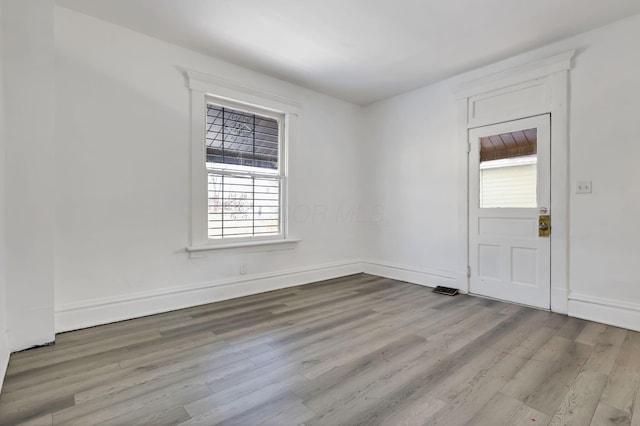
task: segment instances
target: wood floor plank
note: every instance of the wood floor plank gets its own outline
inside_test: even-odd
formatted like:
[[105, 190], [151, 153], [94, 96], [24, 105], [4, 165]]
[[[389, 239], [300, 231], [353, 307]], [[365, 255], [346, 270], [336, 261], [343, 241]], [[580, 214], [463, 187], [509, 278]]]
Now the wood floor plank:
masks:
[[428, 423], [434, 426], [438, 425], [447, 426], [452, 424], [452, 420], [458, 424], [464, 424], [473, 420], [478, 413], [488, 402], [504, 385], [504, 380], [485, 375], [478, 377], [476, 381], [469, 382], [464, 385], [451, 397], [445, 399], [446, 405], [432, 417], [428, 419]]
[[314, 416], [314, 412], [300, 402], [298, 402], [291, 407], [284, 409], [278, 414], [267, 419], [263, 419], [257, 423], [254, 423], [258, 426], [293, 425], [302, 425], [307, 421]]
[[205, 352], [199, 356], [191, 356], [183, 360], [165, 360], [148, 368], [140, 367], [124, 370], [128, 374], [115, 380], [105, 380], [100, 385], [96, 385], [88, 389], [77, 392], [75, 398], [78, 404], [97, 398], [115, 394], [128, 389], [144, 386], [149, 389], [154, 389], [157, 383], [164, 383], [168, 381], [186, 381], [195, 377], [194, 383], [206, 383], [203, 379], [212, 380], [223, 377], [236, 371], [242, 371], [254, 366], [251, 362], [245, 359], [236, 352], [210, 353]]
[[508, 395], [512, 396], [522, 401], [529, 406], [549, 415], [554, 414], [560, 402], [565, 395], [583, 366], [594, 347], [569, 340], [563, 337], [555, 336], [540, 349], [507, 384], [502, 391]]
[[387, 413], [378, 420], [378, 424], [386, 426], [420, 426], [424, 424], [448, 404], [427, 394], [419, 397], [403, 410], [394, 410]]
[[76, 350], [60, 353], [50, 353], [38, 359], [33, 359], [26, 362], [19, 360], [19, 362], [11, 364], [11, 368], [6, 371], [9, 378], [17, 376], [26, 371], [43, 371], [50, 367], [54, 367], [61, 364], [68, 364], [80, 359], [97, 355], [100, 356], [107, 351], [114, 351], [118, 349], [128, 350], [132, 344], [141, 344], [145, 342], [157, 341], [161, 336], [157, 331], [151, 331], [140, 335], [133, 336], [130, 340], [121, 340], [116, 343], [110, 339], [98, 346], [94, 346], [87, 348], [82, 347]]
[[341, 350], [354, 334], [362, 335], [375, 326], [379, 317], [375, 312], [371, 311], [363, 315], [358, 314], [356, 319], [331, 329], [314, 334], [308, 334], [304, 337], [300, 336], [298, 340], [283, 344], [273, 343], [267, 344], [271, 349], [248, 357], [257, 367], [261, 368], [271, 365], [279, 365], [282, 361], [282, 353], [287, 354], [285, 361], [298, 365], [300, 373], [303, 368], [318, 363]]
[[606, 331], [600, 334], [598, 339], [592, 352], [585, 364], [584, 369], [596, 371], [609, 375], [610, 374], [623, 342], [627, 334], [627, 330], [609, 326]]
[[[602, 402], [610, 406], [632, 414], [635, 396], [640, 385], [640, 366], [638, 362], [638, 353], [640, 353], [640, 339], [636, 339], [640, 333], [628, 331], [616, 359], [612, 370], [608, 378], [608, 382], [602, 397]], [[640, 409], [640, 405], [636, 405], [636, 410]]]
[[[476, 339], [456, 353], [455, 362], [446, 376], [431, 384], [428, 391], [435, 396], [442, 398], [453, 397], [460, 388], [473, 381], [477, 381], [479, 377], [486, 375], [506, 381], [513, 377], [515, 370], [509, 371], [501, 368], [506, 365], [505, 361], [509, 354], [537, 328], [538, 322], [546, 316], [541, 311], [530, 311], [522, 309], [515, 311], [506, 326], [501, 323], [500, 327], [487, 333], [494, 340]], [[487, 340], [493, 344], [487, 345]]]
[[103, 425], [127, 425], [158, 412], [181, 408], [188, 404], [211, 395], [211, 391], [207, 386], [199, 384], [193, 384], [181, 385], [173, 385], [114, 404], [109, 405], [100, 410], [92, 412], [86, 415], [63, 421], [54, 414], [54, 425], [62, 424], [70, 426]]
[[551, 419], [549, 416], [524, 404], [509, 420], [504, 426], [520, 426], [543, 425], [548, 425]]
[[565, 425], [575, 425], [577, 426], [591, 424], [592, 419], [603, 391], [606, 384], [606, 375], [592, 370], [583, 370], [578, 376], [566, 395], [549, 424], [554, 426]]
[[[523, 312], [523, 315], [515, 316], [500, 324], [482, 339], [478, 339], [451, 357], [411, 364], [408, 369], [403, 369], [397, 374], [392, 375], [377, 385], [374, 389], [354, 400], [350, 409], [346, 411], [343, 406], [339, 412], [333, 406], [309, 421], [321, 424], [327, 424], [333, 422], [344, 422], [348, 424], [358, 424], [375, 423], [399, 406], [410, 406], [415, 399], [432, 390], [434, 386], [446, 381], [450, 374], [469, 362], [472, 355], [493, 346], [511, 327], [521, 323], [525, 323], [530, 315]], [[431, 395], [438, 398], [437, 392]]]
[[[211, 396], [198, 400], [187, 405], [184, 407], [193, 419], [184, 423], [187, 424], [217, 424], [228, 420], [254, 409], [258, 409], [269, 402], [284, 395], [289, 396], [297, 400], [297, 397], [292, 395], [290, 391], [298, 383], [305, 380], [302, 376], [297, 376], [284, 377], [280, 380], [260, 386], [254, 386], [250, 389], [245, 389], [241, 392], [233, 393], [233, 390], [229, 390], [226, 394], [219, 392], [213, 392]], [[231, 398], [228, 393], [232, 393]]]
[[501, 354], [495, 359], [498, 361], [486, 370], [486, 374], [506, 380], [512, 379], [521, 368], [527, 363], [540, 347], [550, 340], [554, 332], [552, 329], [545, 327], [534, 328], [524, 337], [522, 341], [515, 340], [516, 345], [510, 345], [501, 349]]
[[83, 354], [100, 352], [104, 351], [106, 347], [112, 348], [126, 346], [132, 342], [138, 342], [143, 340], [148, 337], [152, 339], [157, 337], [157, 330], [148, 329], [135, 329], [119, 334], [115, 334], [111, 336], [105, 336], [101, 339], [95, 339], [77, 340], [72, 343], [62, 344], [59, 343], [16, 353], [11, 366], [17, 371], [19, 367], [26, 364], [31, 369], [37, 366], [38, 362], [46, 359], [46, 362], [50, 364], [55, 363], [55, 359], [77, 357]]
[[442, 338], [443, 343], [450, 354], [456, 352], [470, 342], [481, 336], [500, 323], [508, 318], [506, 315], [490, 311], [480, 311], [477, 315], [473, 315], [460, 322], [454, 327], [449, 327], [437, 336]]
[[575, 341], [585, 344], [595, 346], [598, 342], [602, 334], [606, 331], [607, 327], [606, 325], [597, 323], [588, 323], [576, 338]]
[[513, 417], [521, 408], [524, 404], [520, 401], [514, 398], [508, 396], [498, 391], [471, 420], [467, 422], [467, 426], [490, 426], [507, 425]]
[[632, 409], [632, 417], [631, 426], [640, 426], [640, 389], [636, 389], [636, 392], [634, 401]]
[[206, 385], [207, 381], [221, 378], [228, 374], [232, 374], [240, 369], [245, 370], [251, 368], [251, 363], [241, 359], [227, 365], [220, 366], [212, 365], [208, 370], [200, 369], [188, 369], [182, 374], [178, 373], [164, 377], [155, 378], [141, 384], [134, 380], [130, 383], [122, 384], [118, 387], [108, 386], [102, 389], [98, 388], [87, 393], [76, 395], [76, 405], [54, 412], [54, 421], [58, 424], [65, 424], [75, 419], [89, 416], [106, 408], [119, 404], [123, 404], [130, 400], [177, 386], [185, 386]]
[[75, 402], [73, 395], [67, 394], [61, 394], [59, 395], [53, 395], [43, 401], [33, 401], [30, 399], [24, 399], [16, 402], [0, 403], [0, 424], [5, 425], [15, 424], [30, 421], [65, 408], [74, 406]]
[[276, 328], [286, 329], [290, 327], [298, 327], [300, 322], [312, 322], [323, 319], [328, 315], [355, 309], [375, 306], [382, 302], [380, 295], [377, 296], [365, 295], [353, 300], [335, 304], [336, 305], [324, 304], [320, 307], [316, 306], [312, 308], [300, 308], [274, 315], [274, 317], [265, 322], [248, 327], [232, 330], [227, 330], [220, 336], [229, 341], [233, 341], [253, 333], [263, 335], [262, 331], [266, 330], [270, 331]]
[[122, 423], [117, 419], [113, 422], [114, 426], [118, 426], [125, 424], [128, 426], [172, 426], [190, 420], [190, 417], [184, 408], [185, 407], [176, 407], [166, 410], [153, 410], [145, 409], [139, 410], [138, 416], [135, 418], [120, 419], [127, 423]]
[[412, 325], [416, 325], [416, 321], [422, 314], [417, 314], [413, 316], [409, 315], [398, 318], [393, 322], [380, 326], [373, 330], [363, 333], [359, 336], [352, 339], [349, 346], [341, 348], [329, 356], [315, 363], [302, 366], [303, 373], [306, 378], [311, 379], [331, 370], [370, 353], [370, 352], [379, 350], [395, 339], [398, 335], [398, 331], [402, 329], [410, 333]]
[[51, 414], [46, 414], [46, 415], [24, 422], [20, 423], [21, 426], [53, 426], [53, 415]]
[[262, 422], [270, 424], [275, 424], [271, 419], [291, 410], [301, 404], [300, 399], [290, 392], [284, 392], [263, 403], [252, 407], [251, 410], [246, 410], [232, 417], [213, 424], [242, 425], [256, 425]]
[[600, 402], [597, 407], [594, 414], [590, 425], [595, 426], [619, 425], [624, 426], [631, 426], [631, 414], [608, 405], [606, 403]]
[[424, 287], [365, 274], [356, 275], [60, 334], [55, 345], [12, 354], [0, 401], [0, 425], [167, 425], [172, 424], [303, 425], [437, 425], [628, 424], [640, 426], [640, 333], [502, 302], [463, 295], [452, 297], [437, 295]]
[[400, 374], [399, 370], [407, 366], [419, 364], [424, 367], [440, 359], [446, 355], [438, 346], [417, 336], [403, 336], [384, 347], [373, 351], [364, 357], [329, 371], [307, 382], [302, 386], [293, 391], [301, 397], [306, 405], [317, 412], [325, 410], [336, 404], [366, 396], [376, 400], [375, 391], [383, 386], [386, 378], [392, 375], [396, 376]]
[[577, 338], [589, 322], [581, 319], [569, 317], [565, 317], [566, 322], [558, 331], [557, 335], [560, 337], [563, 337], [570, 340], [573, 340]]
[[75, 374], [71, 374], [67, 376], [54, 381], [44, 381], [24, 387], [20, 387], [10, 388], [7, 392], [3, 393], [2, 398], [3, 403], [8, 403], [28, 399], [32, 401], [40, 401], [44, 398], [49, 397], [55, 397], [61, 394], [74, 394], [84, 389], [88, 389], [103, 383], [107, 380], [114, 379], [120, 377], [125, 377], [127, 373], [121, 369], [117, 362], [106, 366]]

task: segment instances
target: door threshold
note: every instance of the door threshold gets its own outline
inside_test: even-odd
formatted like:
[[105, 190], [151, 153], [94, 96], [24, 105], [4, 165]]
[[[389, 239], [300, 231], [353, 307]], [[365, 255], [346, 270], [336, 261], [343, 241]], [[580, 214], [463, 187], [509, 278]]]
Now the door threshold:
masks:
[[501, 302], [520, 306], [524, 307], [531, 308], [547, 312], [552, 312], [550, 308], [543, 308], [522, 303], [506, 300], [488, 296], [473, 293], [469, 292], [468, 295], [484, 299]]

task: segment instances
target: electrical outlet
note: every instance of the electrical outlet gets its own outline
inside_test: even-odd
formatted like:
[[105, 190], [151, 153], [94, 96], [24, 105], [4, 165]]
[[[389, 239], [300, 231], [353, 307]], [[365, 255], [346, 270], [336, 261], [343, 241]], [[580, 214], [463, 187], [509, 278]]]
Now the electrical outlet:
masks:
[[239, 271], [240, 275], [245, 275], [246, 273], [246, 265], [247, 264], [244, 263], [240, 264]]
[[592, 193], [592, 182], [590, 181], [578, 181], [576, 185], [576, 194], [588, 194]]

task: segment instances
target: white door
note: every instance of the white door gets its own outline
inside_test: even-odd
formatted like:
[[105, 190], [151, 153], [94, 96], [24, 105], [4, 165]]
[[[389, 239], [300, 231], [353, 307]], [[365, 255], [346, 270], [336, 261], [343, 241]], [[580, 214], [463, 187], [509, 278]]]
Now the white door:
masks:
[[550, 205], [550, 114], [533, 117], [469, 130], [469, 243], [470, 289], [472, 293], [550, 310], [550, 236], [539, 236], [540, 232], [551, 226], [539, 223], [548, 219], [540, 215], [551, 215]]

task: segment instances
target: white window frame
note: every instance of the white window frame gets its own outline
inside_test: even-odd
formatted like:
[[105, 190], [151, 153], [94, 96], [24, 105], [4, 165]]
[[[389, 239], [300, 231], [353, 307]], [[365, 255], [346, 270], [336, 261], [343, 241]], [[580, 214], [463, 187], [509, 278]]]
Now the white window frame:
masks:
[[[287, 225], [288, 167], [288, 148], [294, 135], [296, 121], [301, 107], [297, 102], [280, 96], [245, 87], [216, 77], [189, 70], [187, 74], [191, 98], [191, 228], [189, 245], [186, 249], [190, 252], [250, 246], [294, 243], [298, 240], [289, 237]], [[206, 108], [208, 102], [257, 114], [278, 117], [280, 130], [279, 139], [279, 174], [281, 183], [280, 194], [280, 231], [279, 235], [252, 237], [220, 238], [212, 239], [208, 238], [208, 175], [210, 171], [206, 165]]]
[[[206, 163], [207, 173], [220, 176], [231, 176], [251, 178], [278, 179], [278, 234], [240, 237], [224, 237], [210, 239], [212, 244], [222, 242], [233, 242], [238, 243], [267, 241], [285, 238], [285, 218], [283, 214], [286, 189], [286, 171], [284, 166], [286, 162], [284, 136], [286, 132], [285, 115], [281, 113], [227, 101], [213, 96], [206, 96], [205, 112], [210, 104], [263, 117], [271, 118], [277, 120], [278, 130], [278, 163], [277, 170], [254, 168], [250, 170], [243, 170], [237, 166], [217, 163]], [[206, 146], [205, 148], [205, 162], [206, 160]], [[224, 226], [222, 232], [224, 233]]]

